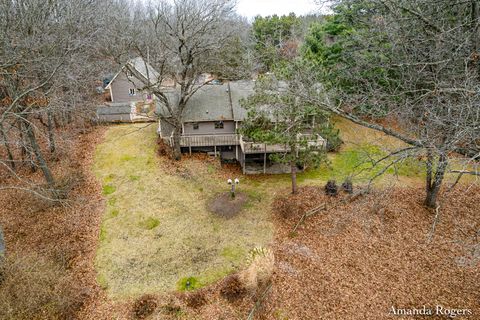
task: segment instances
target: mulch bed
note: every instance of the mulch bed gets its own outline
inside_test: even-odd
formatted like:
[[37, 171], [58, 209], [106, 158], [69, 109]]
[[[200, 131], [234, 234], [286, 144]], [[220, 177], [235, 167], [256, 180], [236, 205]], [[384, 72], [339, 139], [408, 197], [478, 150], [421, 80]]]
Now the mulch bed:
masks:
[[228, 218], [234, 217], [236, 215], [241, 211], [248, 199], [247, 194], [240, 192], [236, 192], [235, 198], [232, 198], [230, 192], [226, 192], [217, 195], [211, 199], [207, 205], [209, 211], [210, 211], [221, 217]]

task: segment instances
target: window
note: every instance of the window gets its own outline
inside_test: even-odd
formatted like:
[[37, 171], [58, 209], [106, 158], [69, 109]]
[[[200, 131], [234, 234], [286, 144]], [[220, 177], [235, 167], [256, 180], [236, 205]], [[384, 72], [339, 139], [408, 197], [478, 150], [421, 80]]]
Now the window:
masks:
[[129, 94], [130, 96], [134, 96], [136, 93], [134, 88], [130, 88], [129, 90]]
[[214, 127], [215, 125], [215, 129], [222, 129], [224, 128], [224, 124], [223, 121], [217, 121], [216, 123], [215, 121]]
[[199, 123], [192, 123], [192, 126], [194, 130], [198, 130], [199, 128]]

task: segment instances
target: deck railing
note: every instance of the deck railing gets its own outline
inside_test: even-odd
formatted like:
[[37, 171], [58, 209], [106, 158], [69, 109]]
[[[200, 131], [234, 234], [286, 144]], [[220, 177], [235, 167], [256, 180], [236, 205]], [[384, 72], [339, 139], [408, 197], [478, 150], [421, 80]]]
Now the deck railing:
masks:
[[[180, 142], [181, 147], [212, 147], [236, 145], [240, 145], [242, 152], [246, 154], [265, 153], [287, 152], [291, 149], [287, 145], [259, 143], [245, 140], [242, 135], [236, 134], [216, 134], [212, 135], [181, 135]], [[307, 138], [307, 143], [309, 147], [315, 147], [320, 149], [326, 147], [326, 141], [318, 135], [304, 134], [299, 137], [303, 139]], [[173, 145], [173, 135], [167, 138], [169, 145]]]
[[225, 134], [223, 135], [217, 134], [213, 135], [182, 135], [180, 139], [180, 145], [183, 147], [202, 147], [221, 146], [238, 145], [238, 141], [239, 139], [237, 134]]
[[[286, 152], [290, 151], [290, 147], [286, 145], [276, 144], [270, 144], [253, 142], [244, 140], [243, 136], [239, 136], [239, 143], [241, 147], [243, 153], [247, 154], [262, 153], [267, 153]], [[298, 137], [301, 139], [307, 139], [307, 143], [309, 147], [315, 147], [321, 149], [326, 146], [326, 142], [323, 138], [318, 135], [308, 134], [303, 134]]]

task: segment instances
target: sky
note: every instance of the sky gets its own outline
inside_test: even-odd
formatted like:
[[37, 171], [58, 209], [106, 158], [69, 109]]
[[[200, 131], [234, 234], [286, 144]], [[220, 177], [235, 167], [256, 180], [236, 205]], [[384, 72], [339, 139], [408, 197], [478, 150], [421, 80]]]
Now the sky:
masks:
[[[313, 0], [238, 0], [237, 11], [240, 15], [246, 16], [250, 19], [258, 15], [264, 16], [276, 14], [279, 15], [285, 15], [294, 12], [297, 16], [300, 15], [309, 13], [320, 12], [320, 6], [315, 4]], [[325, 8], [323, 8], [322, 12], [325, 12]]]

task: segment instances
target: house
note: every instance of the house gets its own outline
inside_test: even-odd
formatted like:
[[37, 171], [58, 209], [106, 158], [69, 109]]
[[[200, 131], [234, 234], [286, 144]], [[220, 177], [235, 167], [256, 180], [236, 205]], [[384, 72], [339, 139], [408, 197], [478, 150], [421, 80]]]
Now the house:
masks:
[[[146, 87], [145, 83], [149, 83], [156, 84], [159, 80], [160, 76], [157, 71], [140, 57], [128, 61], [112, 78], [106, 86], [105, 89], [110, 98], [110, 102], [106, 102], [101, 106], [97, 107], [97, 116], [100, 121], [111, 122], [155, 121], [154, 113], [155, 109], [155, 97], [149, 90], [143, 89]], [[161, 84], [167, 86], [174, 85], [165, 81]]]
[[[288, 152], [287, 146], [261, 143], [249, 141], [239, 133], [242, 123], [247, 116], [247, 111], [241, 105], [240, 101], [254, 93], [255, 81], [223, 81], [217, 80], [210, 74], [202, 74], [196, 81], [198, 89], [190, 98], [184, 111], [181, 136], [180, 141], [182, 152], [207, 152], [226, 161], [238, 161], [241, 165], [244, 173], [278, 173], [289, 172], [290, 166], [273, 163], [270, 159], [270, 154]], [[155, 86], [159, 82], [163, 92], [168, 98], [171, 105], [175, 105], [179, 98], [179, 90], [173, 81], [161, 81], [159, 73], [140, 57], [129, 61], [114, 75], [105, 88], [111, 99], [97, 108], [97, 116], [100, 121], [111, 122], [122, 122], [153, 121], [158, 118], [159, 123], [158, 134], [168, 145], [173, 145], [173, 128], [169, 123], [169, 115], [165, 106], [150, 92], [145, 84], [150, 83]], [[321, 148], [327, 144], [319, 135], [311, 135], [310, 143]]]
[[[215, 156], [219, 156], [224, 160], [235, 160], [240, 163], [245, 174], [258, 173], [285, 173], [290, 171], [289, 166], [273, 163], [270, 159], [270, 154], [288, 152], [287, 146], [261, 143], [249, 141], [238, 132], [248, 112], [240, 104], [241, 98], [246, 98], [253, 93], [255, 81], [232, 81], [219, 84], [204, 85], [190, 98], [184, 112], [181, 137], [180, 141], [182, 152], [208, 152]], [[168, 122], [168, 111], [159, 103], [156, 112], [162, 116], [159, 122], [158, 134], [169, 145], [173, 144], [172, 126]], [[326, 144], [325, 140], [317, 135], [311, 135], [311, 144], [323, 148]], [[170, 101], [177, 99], [178, 92], [172, 89], [168, 94]]]

